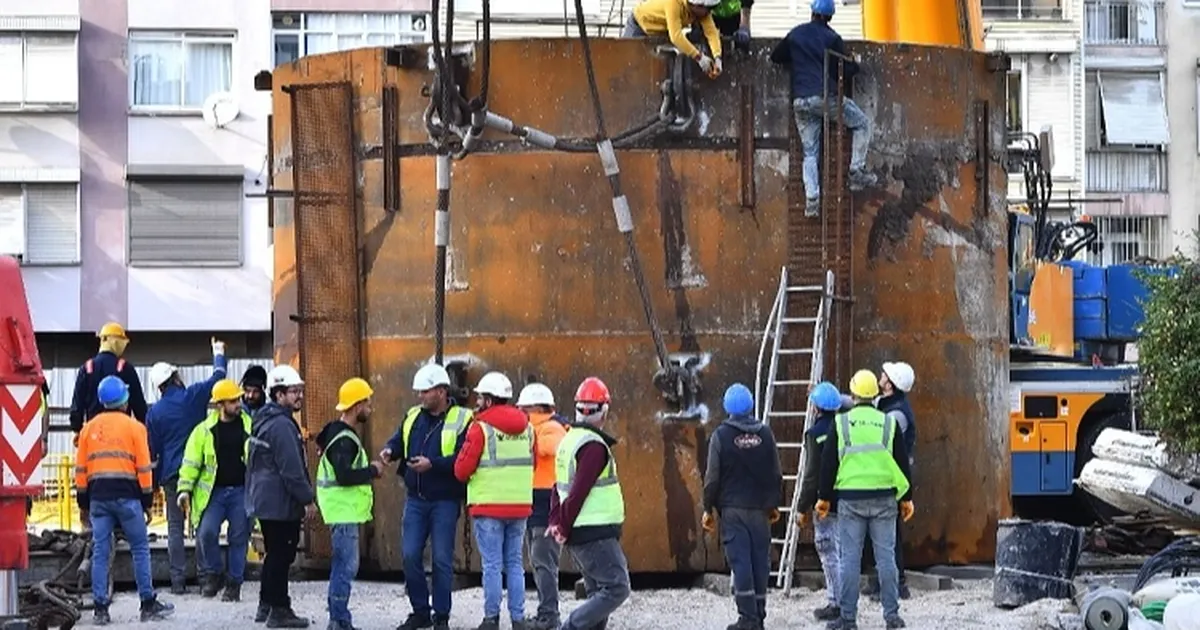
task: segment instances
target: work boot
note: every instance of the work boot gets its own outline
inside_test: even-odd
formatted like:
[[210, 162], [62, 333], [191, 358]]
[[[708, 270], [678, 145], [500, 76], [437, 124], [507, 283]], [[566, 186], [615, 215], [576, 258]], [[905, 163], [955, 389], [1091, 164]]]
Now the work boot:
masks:
[[872, 597], [877, 601], [880, 593], [880, 584], [878, 578], [874, 576], [870, 576], [867, 580], [867, 584], [860, 589], [860, 594]]
[[222, 581], [220, 575], [210, 575], [205, 576], [201, 590], [202, 597], [207, 598], [213, 598], [220, 592], [222, 585]]
[[526, 625], [528, 630], [558, 630], [562, 624], [558, 617], [540, 615]]
[[804, 216], [811, 218], [819, 216], [821, 204], [819, 198], [808, 198], [806, 201]]
[[184, 595], [188, 593], [187, 588], [185, 580], [172, 580], [170, 590], [171, 595]]
[[477, 630], [499, 630], [499, 617], [485, 617], [476, 629]]
[[271, 609], [266, 621], [266, 627], [271, 628], [307, 628], [310, 624], [309, 620], [296, 615], [290, 606], [274, 606]]
[[911, 598], [911, 593], [909, 588], [906, 583], [901, 583], [899, 586], [899, 599], [903, 600], [907, 600]]
[[840, 607], [833, 604], [827, 604], [826, 606], [817, 609], [812, 612], [816, 620], [821, 621], [831, 621], [840, 618]]
[[171, 616], [174, 612], [175, 608], [173, 604], [160, 602], [155, 596], [141, 601], [140, 614], [141, 622], [163, 620]]
[[102, 626], [107, 625], [112, 622], [107, 605], [95, 605], [94, 610], [94, 618], [93, 625]]
[[899, 615], [885, 618], [885, 622], [887, 630], [893, 630], [902, 628], [906, 628], [906, 623]]
[[449, 618], [448, 617], [444, 618], [435, 618], [433, 621], [433, 630], [449, 630]]
[[739, 619], [734, 623], [727, 626], [726, 630], [759, 630], [763, 627], [758, 621], [744, 617], [739, 617]]
[[260, 601], [257, 607], [254, 621], [257, 623], [264, 623], [269, 616], [271, 608], [269, 605]]
[[838, 618], [829, 622], [826, 627], [826, 630], [858, 630], [857, 621]]
[[240, 602], [240, 598], [241, 584], [230, 582], [225, 585], [221, 599], [225, 602]]
[[359, 630], [357, 627], [353, 626], [351, 622], [330, 620], [325, 630]]
[[527, 621], [523, 619], [519, 620], [514, 619], [510, 621], [512, 630], [528, 630]]
[[852, 170], [849, 175], [849, 186], [852, 191], [860, 191], [868, 187], [874, 186], [877, 182], [877, 177], [864, 169], [856, 171]]
[[433, 627], [435, 625], [428, 616], [420, 615], [414, 613], [409, 615], [405, 621], [396, 628], [396, 630], [420, 630]]

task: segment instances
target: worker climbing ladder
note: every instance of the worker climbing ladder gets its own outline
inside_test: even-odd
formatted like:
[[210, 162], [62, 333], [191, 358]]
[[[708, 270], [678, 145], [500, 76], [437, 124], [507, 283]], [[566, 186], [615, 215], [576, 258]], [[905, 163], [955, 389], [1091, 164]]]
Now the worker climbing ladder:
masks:
[[[826, 270], [824, 283], [812, 285], [790, 285], [788, 270], [783, 267], [778, 291], [760, 347], [757, 384], [764, 383], [762, 368], [767, 348], [770, 343], [770, 358], [765, 377], [765, 387], [756, 398], [756, 415], [768, 426], [775, 421], [802, 426], [807, 431], [814, 417], [814, 410], [808, 401], [807, 392], [811, 385], [822, 380], [825, 361], [825, 349], [834, 292], [834, 273]], [[792, 470], [790, 463], [795, 460], [794, 474], [784, 473], [784, 488], [791, 484], [790, 501], [778, 509], [786, 522], [784, 538], [772, 538], [772, 548], [779, 547], [778, 568], [770, 574], [775, 577], [777, 586], [787, 591], [791, 585], [800, 529], [794, 518], [800, 497], [800, 481], [808, 454], [803, 450], [803, 430], [796, 441], [779, 441], [777, 445], [784, 471]], [[801, 297], [815, 297], [816, 309], [798, 316], [792, 314], [796, 309], [795, 302], [812, 304], [810, 300], [795, 300]], [[804, 332], [811, 332], [811, 344], [807, 347], [784, 347], [785, 339], [805, 338]], [[776, 409], [776, 398], [785, 403]], [[788, 405], [787, 401], [804, 401]]]

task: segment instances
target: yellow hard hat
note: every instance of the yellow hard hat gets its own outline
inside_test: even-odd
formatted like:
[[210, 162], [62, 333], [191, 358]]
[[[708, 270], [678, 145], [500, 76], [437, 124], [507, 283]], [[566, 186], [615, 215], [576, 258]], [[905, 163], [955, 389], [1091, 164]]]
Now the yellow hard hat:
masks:
[[879, 391], [878, 380], [875, 374], [869, 370], [864, 369], [856, 372], [850, 380], [849, 388], [852, 395], [861, 399], [870, 399], [879, 395]]
[[232, 379], [222, 379], [213, 386], [210, 402], [214, 403], [237, 400], [243, 395], [243, 391]]
[[335, 408], [338, 411], [344, 411], [358, 403], [370, 398], [374, 392], [370, 385], [362, 378], [355, 377], [348, 380], [343, 383], [339, 390], [339, 401]]
[[115, 322], [105, 323], [97, 334], [97, 337], [111, 337], [127, 338], [125, 329], [119, 324]]

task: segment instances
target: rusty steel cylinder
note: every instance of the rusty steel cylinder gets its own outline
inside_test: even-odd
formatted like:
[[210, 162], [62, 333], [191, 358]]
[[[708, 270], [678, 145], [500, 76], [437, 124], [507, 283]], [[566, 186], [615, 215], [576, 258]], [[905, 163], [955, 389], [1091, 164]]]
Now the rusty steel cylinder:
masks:
[[[852, 370], [904, 359], [918, 374], [911, 398], [919, 431], [915, 471], [916, 518], [904, 528], [909, 565], [990, 561], [998, 520], [1008, 513], [1006, 271], [1004, 76], [999, 58], [961, 49], [851, 42], [863, 65], [858, 78], [831, 81], [831, 92], [854, 97], [871, 123], [867, 165], [879, 181], [861, 192], [846, 187], [851, 139], [832, 124], [822, 156], [824, 202], [821, 218], [805, 217], [800, 143], [793, 121], [787, 71], [769, 62], [770, 42], [756, 42], [751, 53], [727, 54], [724, 74], [714, 80], [642, 40], [597, 39], [591, 42], [604, 115], [615, 145], [647, 293], [671, 358], [701, 385], [695, 399], [668, 400], [652, 381], [660, 366], [595, 141], [596, 127], [580, 46], [573, 38], [493, 41], [486, 111], [498, 118], [451, 168], [448, 217], [435, 218], [439, 187], [426, 122], [434, 79], [426, 47], [366, 49], [307, 57], [275, 69], [271, 75], [276, 360], [299, 366], [307, 384], [302, 424], [312, 436], [333, 416], [339, 383], [352, 376], [366, 377], [377, 393], [364, 442], [377, 453], [416, 401], [412, 376], [435, 353], [435, 230], [445, 229], [445, 361], [466, 389], [489, 370], [502, 370], [519, 388], [532, 378], [551, 386], [563, 415], [572, 415], [574, 389], [586, 376], [600, 376], [612, 391], [611, 425], [627, 511], [623, 542], [633, 572], [723, 571], [720, 542], [699, 527], [708, 438], [724, 416], [720, 396], [735, 381], [756, 388], [759, 349], [784, 269], [800, 285], [833, 270], [838, 284], [824, 370], [845, 389]], [[390, 472], [376, 484], [374, 519], [366, 531], [364, 567], [400, 571], [403, 482]], [[480, 94], [482, 46], [457, 46], [448, 61], [468, 100]], [[465, 511], [456, 531], [456, 570], [479, 568]], [[328, 530], [316, 523], [307, 529], [307, 560], [318, 565], [329, 556]], [[780, 440], [800, 440], [803, 419], [781, 416], [770, 421]], [[805, 392], [780, 392], [772, 400], [775, 410], [803, 410]], [[803, 301], [792, 301], [788, 317], [812, 316]], [[797, 474], [795, 457], [784, 459], [785, 475]], [[470, 110], [462, 108], [461, 130], [470, 127]], [[794, 481], [788, 480], [781, 503], [790, 502]]]

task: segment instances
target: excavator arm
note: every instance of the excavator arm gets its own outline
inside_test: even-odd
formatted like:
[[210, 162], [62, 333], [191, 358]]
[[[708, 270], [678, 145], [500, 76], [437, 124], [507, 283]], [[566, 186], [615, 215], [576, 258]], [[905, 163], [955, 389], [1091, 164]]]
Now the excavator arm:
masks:
[[920, 44], [965, 48], [977, 51], [984, 51], [984, 43], [981, 0], [862, 0], [862, 26], [865, 40], [880, 42]]

